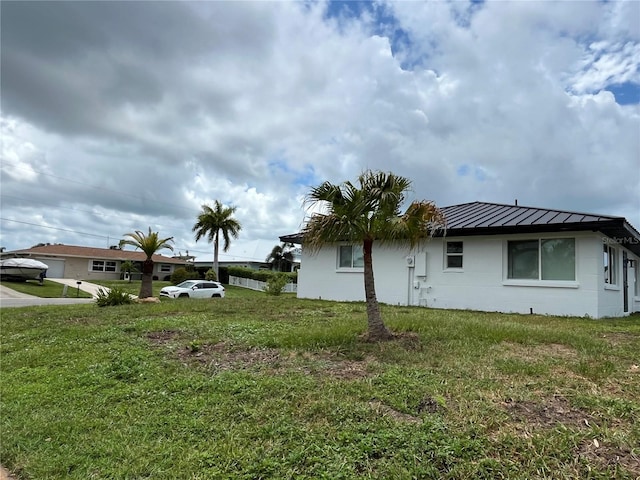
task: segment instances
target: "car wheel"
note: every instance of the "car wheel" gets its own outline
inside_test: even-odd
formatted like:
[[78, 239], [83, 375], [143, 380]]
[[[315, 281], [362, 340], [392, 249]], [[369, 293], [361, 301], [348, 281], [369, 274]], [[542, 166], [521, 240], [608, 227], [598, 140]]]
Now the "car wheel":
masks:
[[186, 293], [181, 293], [179, 296], [179, 298], [187, 298], [190, 296]]
[[219, 298], [222, 296], [219, 294], [213, 294], [211, 298]]

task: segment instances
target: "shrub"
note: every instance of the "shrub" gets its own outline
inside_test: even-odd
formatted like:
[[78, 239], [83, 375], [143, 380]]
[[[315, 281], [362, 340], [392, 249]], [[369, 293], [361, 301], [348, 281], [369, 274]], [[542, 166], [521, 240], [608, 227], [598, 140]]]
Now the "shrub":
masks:
[[211, 281], [217, 281], [217, 278], [216, 273], [213, 269], [209, 269], [205, 274], [205, 279]]
[[177, 269], [172, 273], [171, 278], [171, 284], [177, 285], [182, 282], [189, 279], [199, 279], [200, 277], [199, 272], [192, 270], [188, 270], [182, 267]]
[[243, 278], [247, 278], [259, 281], [267, 282], [272, 276], [283, 275], [287, 279], [287, 283], [297, 283], [297, 272], [277, 272], [269, 270], [258, 270], [242, 267], [228, 267], [228, 275]]
[[100, 288], [97, 293], [96, 298], [96, 304], [100, 307], [111, 306], [115, 306], [127, 304], [131, 304], [133, 302], [133, 298], [126, 292], [120, 288], [116, 286], [107, 291], [104, 289]]
[[287, 275], [283, 273], [277, 273], [272, 275], [267, 279], [266, 284], [264, 290], [268, 295], [279, 296], [282, 292], [287, 283], [290, 283]]

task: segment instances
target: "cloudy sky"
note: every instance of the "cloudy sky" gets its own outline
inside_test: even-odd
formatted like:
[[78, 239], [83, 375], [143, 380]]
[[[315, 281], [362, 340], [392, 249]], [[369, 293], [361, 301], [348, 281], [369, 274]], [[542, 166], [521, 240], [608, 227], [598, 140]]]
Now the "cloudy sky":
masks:
[[[202, 204], [218, 200], [237, 207], [236, 216], [244, 228], [232, 248], [236, 255], [265, 257], [281, 235], [297, 232], [304, 220], [303, 198], [310, 188], [322, 182], [353, 180], [365, 169], [379, 169], [410, 177], [414, 187], [411, 198], [432, 200], [441, 206], [481, 200], [624, 216], [640, 229], [640, 2], [462, 2], [266, 2], [15, 2], [1, 1], [1, 216], [0, 245], [11, 251], [44, 242], [103, 247], [117, 243], [125, 232], [151, 229], [175, 238], [176, 252], [188, 250], [202, 260], [213, 257], [205, 240], [195, 243], [191, 229]], [[260, 242], [267, 251], [248, 254]]]

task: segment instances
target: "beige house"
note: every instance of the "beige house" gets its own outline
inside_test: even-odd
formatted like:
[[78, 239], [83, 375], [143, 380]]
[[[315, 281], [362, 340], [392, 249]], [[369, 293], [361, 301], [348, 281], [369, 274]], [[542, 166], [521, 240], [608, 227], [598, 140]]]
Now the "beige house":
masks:
[[[28, 249], [11, 251], [2, 253], [2, 258], [21, 257], [31, 258], [42, 262], [48, 265], [47, 278], [65, 278], [89, 281], [98, 279], [112, 280], [123, 279], [126, 275], [121, 268], [122, 262], [131, 261], [136, 265], [138, 272], [131, 273], [134, 279], [140, 278], [141, 265], [147, 256], [142, 252], [113, 248], [107, 249], [57, 244], [33, 247]], [[157, 280], [168, 280], [176, 268], [187, 266], [186, 259], [169, 257], [162, 255], [153, 255], [154, 267], [153, 278]]]

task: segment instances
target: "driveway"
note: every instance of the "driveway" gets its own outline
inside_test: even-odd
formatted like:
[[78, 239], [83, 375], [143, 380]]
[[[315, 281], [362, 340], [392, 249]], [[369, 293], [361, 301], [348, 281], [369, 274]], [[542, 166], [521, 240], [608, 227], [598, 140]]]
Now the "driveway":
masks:
[[[65, 298], [43, 298], [30, 295], [13, 290], [4, 285], [0, 284], [0, 308], [21, 307], [47, 305], [59, 305], [86, 304], [94, 302], [94, 299], [78, 298], [74, 298], [74, 289], [78, 287], [76, 280], [62, 279], [47, 279], [70, 286], [68, 292], [69, 297]], [[80, 283], [80, 289], [88, 292], [95, 296], [99, 288], [106, 288], [86, 282]]]
[[103, 286], [91, 283], [84, 281], [80, 281], [79, 286], [77, 281], [73, 279], [53, 278], [48, 278], [47, 276], [47, 280], [63, 284], [68, 286], [68, 295], [71, 296], [75, 294], [75, 290], [79, 287], [83, 291], [90, 293], [96, 299], [98, 292], [98, 290], [102, 289], [108, 292], [110, 290], [108, 288]]

